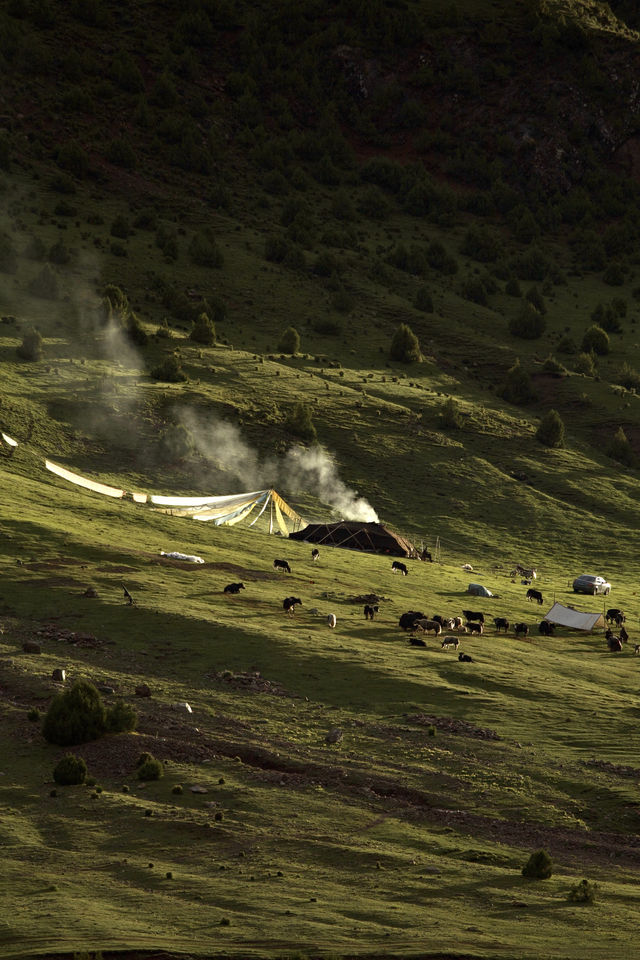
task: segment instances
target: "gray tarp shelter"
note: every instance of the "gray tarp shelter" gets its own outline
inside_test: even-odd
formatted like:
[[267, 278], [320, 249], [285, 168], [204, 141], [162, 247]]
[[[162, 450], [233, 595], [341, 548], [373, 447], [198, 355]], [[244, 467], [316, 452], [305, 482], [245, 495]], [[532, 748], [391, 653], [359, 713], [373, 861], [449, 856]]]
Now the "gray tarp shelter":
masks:
[[544, 619], [552, 623], [573, 629], [585, 631], [590, 631], [597, 627], [605, 628], [605, 621], [602, 613], [591, 613], [579, 611], [571, 607], [556, 602], [545, 616]]
[[467, 593], [478, 596], [483, 597], [494, 597], [490, 590], [482, 585], [478, 584], [470, 583], [467, 589]]

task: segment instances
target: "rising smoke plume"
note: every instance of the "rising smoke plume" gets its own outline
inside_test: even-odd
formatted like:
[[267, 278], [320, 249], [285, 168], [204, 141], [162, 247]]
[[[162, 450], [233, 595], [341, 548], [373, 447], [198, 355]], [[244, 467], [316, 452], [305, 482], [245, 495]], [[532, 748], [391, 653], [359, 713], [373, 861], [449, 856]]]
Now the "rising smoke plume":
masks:
[[242, 437], [236, 426], [220, 419], [207, 417], [206, 423], [192, 411], [184, 411], [179, 415], [190, 433], [197, 450], [213, 467], [219, 479], [232, 477], [240, 483], [245, 490], [261, 489], [268, 486], [277, 486], [291, 493], [309, 493], [331, 506], [342, 519], [369, 522], [378, 520], [378, 516], [369, 503], [340, 480], [337, 467], [327, 450], [318, 445], [310, 449], [295, 445], [282, 459], [268, 458], [261, 459], [258, 454]]

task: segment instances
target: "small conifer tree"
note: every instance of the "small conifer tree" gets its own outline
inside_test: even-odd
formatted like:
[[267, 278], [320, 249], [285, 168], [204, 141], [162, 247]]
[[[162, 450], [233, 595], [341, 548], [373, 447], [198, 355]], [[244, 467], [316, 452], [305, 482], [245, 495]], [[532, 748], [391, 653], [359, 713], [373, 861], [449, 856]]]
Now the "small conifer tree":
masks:
[[317, 438], [317, 431], [312, 419], [310, 409], [304, 404], [298, 403], [294, 405], [286, 423], [288, 430], [307, 442], [314, 442]]
[[24, 334], [22, 342], [17, 348], [17, 354], [21, 359], [32, 362], [40, 360], [42, 356], [42, 336], [37, 328], [32, 328]]
[[390, 347], [390, 359], [405, 363], [417, 362], [421, 360], [421, 353], [418, 338], [408, 325], [403, 323], [397, 329], [392, 339]]
[[632, 466], [636, 458], [632, 447], [622, 427], [623, 426], [619, 427], [607, 449], [608, 456], [617, 461], [627, 466]]
[[606, 331], [596, 324], [594, 324], [585, 332], [582, 342], [582, 350], [586, 353], [592, 352], [598, 355], [605, 355], [609, 353], [610, 343], [609, 337]]
[[536, 398], [532, 388], [530, 374], [521, 366], [519, 358], [508, 372], [503, 385], [498, 394], [508, 402], [518, 405], [525, 405], [531, 402]]
[[195, 342], [208, 346], [214, 345], [216, 339], [215, 332], [215, 328], [213, 323], [207, 314], [203, 311], [194, 322], [190, 335], [190, 339]]
[[564, 446], [564, 424], [556, 410], [552, 409], [545, 414], [540, 423], [536, 433], [536, 439], [545, 446], [552, 448], [560, 448]]
[[296, 328], [289, 326], [283, 333], [278, 344], [277, 348], [280, 352], [293, 355], [298, 353], [300, 349], [300, 336]]

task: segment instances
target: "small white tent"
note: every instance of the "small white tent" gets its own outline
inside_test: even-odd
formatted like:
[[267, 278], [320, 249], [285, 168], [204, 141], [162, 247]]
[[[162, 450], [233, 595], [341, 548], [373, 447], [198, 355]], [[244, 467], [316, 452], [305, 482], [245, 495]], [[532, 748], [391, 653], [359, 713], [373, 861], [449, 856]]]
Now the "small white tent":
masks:
[[552, 623], [573, 629], [585, 631], [590, 631], [597, 627], [605, 628], [605, 621], [602, 613], [591, 613], [579, 611], [569, 606], [556, 602], [545, 616], [544, 619]]

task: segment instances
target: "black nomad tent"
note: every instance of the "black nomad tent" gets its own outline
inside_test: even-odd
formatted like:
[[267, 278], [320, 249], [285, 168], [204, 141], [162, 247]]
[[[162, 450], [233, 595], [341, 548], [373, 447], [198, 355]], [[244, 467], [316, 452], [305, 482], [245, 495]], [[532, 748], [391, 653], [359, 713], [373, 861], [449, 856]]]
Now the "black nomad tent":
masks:
[[419, 553], [410, 541], [390, 530], [380, 523], [371, 522], [367, 523], [346, 521], [333, 523], [312, 523], [300, 530], [289, 535], [289, 539], [303, 541], [319, 545], [333, 546], [382, 554], [397, 557], [418, 557]]

